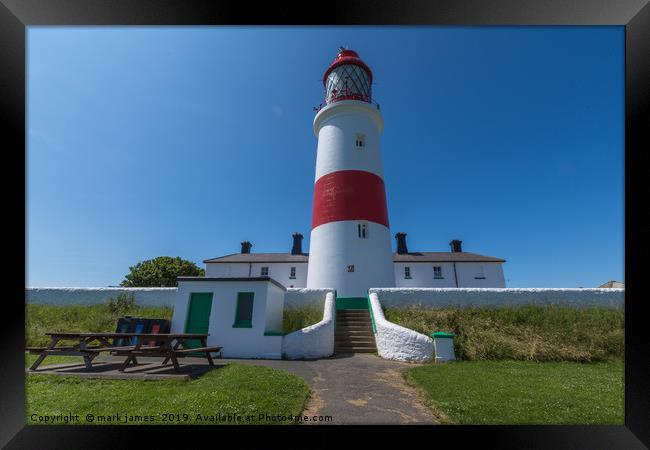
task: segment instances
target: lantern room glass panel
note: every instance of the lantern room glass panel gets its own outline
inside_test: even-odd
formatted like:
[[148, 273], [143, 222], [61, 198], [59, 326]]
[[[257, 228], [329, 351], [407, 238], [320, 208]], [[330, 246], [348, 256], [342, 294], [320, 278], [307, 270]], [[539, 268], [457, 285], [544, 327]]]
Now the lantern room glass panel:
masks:
[[342, 100], [359, 100], [367, 102], [371, 102], [371, 86], [366, 72], [359, 66], [352, 64], [344, 64], [332, 69], [326, 79], [325, 98], [327, 104]]

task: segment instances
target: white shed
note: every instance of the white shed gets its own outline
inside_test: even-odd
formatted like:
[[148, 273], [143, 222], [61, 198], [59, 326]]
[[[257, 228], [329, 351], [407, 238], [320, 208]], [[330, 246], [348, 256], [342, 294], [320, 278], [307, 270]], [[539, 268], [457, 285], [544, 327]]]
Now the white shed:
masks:
[[284, 300], [285, 287], [270, 277], [238, 277], [224, 278], [202, 277], [178, 277], [178, 289], [175, 301], [171, 329], [172, 333], [209, 333], [208, 345], [223, 346], [223, 357], [281, 359]]

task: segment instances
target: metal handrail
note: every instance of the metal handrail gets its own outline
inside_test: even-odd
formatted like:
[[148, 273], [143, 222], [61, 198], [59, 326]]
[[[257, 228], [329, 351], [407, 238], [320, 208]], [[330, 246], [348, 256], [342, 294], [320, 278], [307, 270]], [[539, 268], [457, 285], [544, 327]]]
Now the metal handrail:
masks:
[[[347, 100], [344, 98], [340, 98], [335, 101], [329, 103], [323, 102], [318, 105], [313, 107], [313, 111], [317, 112], [319, 111], [326, 106], [337, 101], [343, 100]], [[375, 101], [373, 100], [375, 99], [369, 99], [371, 100], [366, 103], [373, 104], [374, 104], [379, 111], [380, 109], [380, 104]], [[361, 100], [359, 101], [363, 101], [365, 100]]]

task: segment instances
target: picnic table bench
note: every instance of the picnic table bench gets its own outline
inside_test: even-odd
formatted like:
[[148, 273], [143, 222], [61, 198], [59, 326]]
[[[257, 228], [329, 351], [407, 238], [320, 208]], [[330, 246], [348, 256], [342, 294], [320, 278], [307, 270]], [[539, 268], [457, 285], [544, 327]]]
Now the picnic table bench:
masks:
[[[204, 354], [207, 358], [210, 365], [214, 365], [211, 353], [217, 353], [221, 355], [222, 347], [206, 345], [209, 334], [190, 333], [90, 333], [50, 332], [45, 334], [51, 338], [50, 343], [45, 347], [25, 347], [30, 353], [40, 355], [30, 368], [33, 372], [48, 355], [75, 356], [83, 357], [86, 370], [92, 370], [92, 360], [102, 352], [108, 352], [118, 356], [127, 356], [119, 370], [123, 372], [131, 363], [138, 365], [137, 356], [158, 357], [165, 357], [161, 365], [165, 365], [171, 360], [176, 371], [181, 371], [177, 358], [198, 353]], [[76, 345], [56, 346], [60, 341], [76, 341]], [[121, 342], [130, 341], [133, 345], [114, 345], [109, 340]], [[200, 340], [200, 347], [193, 347], [187, 343], [191, 340]], [[88, 345], [97, 340], [100, 344]]]

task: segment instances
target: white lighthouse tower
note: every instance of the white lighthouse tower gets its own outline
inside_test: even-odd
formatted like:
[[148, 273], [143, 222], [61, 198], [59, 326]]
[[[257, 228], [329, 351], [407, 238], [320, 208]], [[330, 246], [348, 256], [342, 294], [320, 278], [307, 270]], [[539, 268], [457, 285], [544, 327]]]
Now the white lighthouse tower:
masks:
[[380, 135], [383, 129], [383, 119], [377, 107], [371, 104], [372, 71], [353, 50], [342, 49], [324, 73], [325, 104], [318, 112], [314, 120], [313, 127], [318, 140], [311, 238], [307, 282], [307, 288], [335, 288], [339, 297], [364, 297], [370, 287], [395, 287], [394, 268], [380, 150]]

